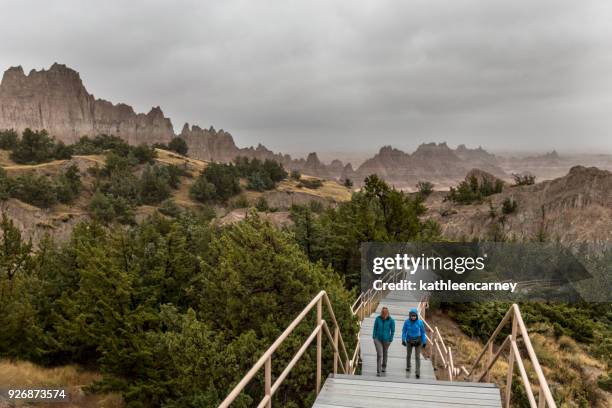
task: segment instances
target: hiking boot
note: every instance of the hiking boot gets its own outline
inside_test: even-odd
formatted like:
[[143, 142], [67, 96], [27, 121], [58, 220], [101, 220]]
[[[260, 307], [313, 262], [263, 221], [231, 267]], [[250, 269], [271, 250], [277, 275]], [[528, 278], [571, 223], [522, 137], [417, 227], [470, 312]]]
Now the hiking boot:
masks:
[[416, 374], [416, 379], [419, 379], [420, 378], [420, 374]]

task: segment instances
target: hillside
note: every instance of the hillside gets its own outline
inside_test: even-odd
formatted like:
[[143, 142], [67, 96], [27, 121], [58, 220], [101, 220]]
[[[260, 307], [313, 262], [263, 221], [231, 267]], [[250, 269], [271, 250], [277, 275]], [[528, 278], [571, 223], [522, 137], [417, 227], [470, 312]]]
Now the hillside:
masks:
[[[542, 236], [568, 244], [579, 242], [604, 243], [612, 240], [612, 173], [592, 167], [575, 166], [565, 176], [531, 185], [519, 186], [506, 185], [501, 193], [491, 195], [481, 202], [467, 205], [461, 205], [445, 200], [447, 192], [435, 192], [429, 196], [426, 202], [428, 209], [427, 214], [439, 223], [445, 236], [455, 239], [466, 238], [490, 239], [495, 237], [520, 240], [525, 239], [529, 240]], [[503, 202], [508, 199], [514, 200], [517, 204], [516, 210], [509, 214], [503, 214], [502, 209]]]
[[[68, 159], [30, 165], [17, 164], [10, 159], [8, 151], [0, 150], [0, 166], [11, 179], [24, 175], [37, 175], [52, 179], [58, 177], [70, 167], [74, 165], [78, 168], [82, 185], [81, 192], [71, 204], [56, 203], [47, 208], [41, 208], [14, 198], [9, 198], [0, 202], [0, 210], [13, 220], [16, 226], [23, 231], [25, 237], [37, 243], [48, 234], [55, 239], [66, 240], [75, 226], [80, 222], [91, 218], [90, 206], [96, 187], [95, 170], [105, 167], [106, 159], [105, 154], [87, 155], [75, 155]], [[268, 218], [278, 225], [289, 223], [288, 210], [293, 204], [305, 204], [315, 201], [325, 206], [351, 199], [351, 190], [334, 181], [323, 181], [319, 188], [306, 188], [299, 181], [288, 178], [271, 190], [261, 192], [244, 189], [243, 193], [229, 201], [226, 205], [215, 205], [213, 208], [218, 219], [223, 224], [243, 219], [249, 206], [254, 206], [263, 199], [269, 207], [260, 212], [264, 218]], [[170, 198], [179, 209], [200, 212], [204, 206], [189, 196], [189, 191], [199, 174], [208, 166], [208, 162], [195, 159], [162, 149], [155, 149], [156, 156], [153, 160], [153, 165], [169, 166], [173, 165], [185, 170], [176, 188], [170, 190]], [[161, 208], [164, 203], [152, 205], [139, 205], [134, 208], [134, 220], [138, 222]], [[132, 171], [134, 175], [141, 176], [146, 166], [142, 164], [136, 166]], [[316, 179], [311, 176], [303, 175], [301, 180]], [[244, 180], [240, 183], [245, 186]]]

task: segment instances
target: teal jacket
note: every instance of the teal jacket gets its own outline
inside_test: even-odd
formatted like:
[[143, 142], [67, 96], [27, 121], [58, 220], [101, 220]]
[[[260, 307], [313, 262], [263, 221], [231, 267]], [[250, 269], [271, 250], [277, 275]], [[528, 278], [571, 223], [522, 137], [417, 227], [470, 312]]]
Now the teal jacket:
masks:
[[395, 321], [389, 315], [387, 319], [383, 320], [380, 315], [375, 318], [373, 333], [373, 339], [377, 339], [384, 342], [392, 342], [394, 337], [395, 329]]

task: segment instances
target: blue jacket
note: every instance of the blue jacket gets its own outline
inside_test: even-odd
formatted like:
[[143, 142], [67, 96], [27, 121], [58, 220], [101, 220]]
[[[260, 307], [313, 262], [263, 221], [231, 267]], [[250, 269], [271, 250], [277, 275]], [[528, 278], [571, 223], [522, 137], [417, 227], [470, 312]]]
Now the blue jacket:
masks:
[[394, 336], [395, 330], [395, 321], [389, 316], [383, 320], [380, 315], [375, 318], [373, 333], [373, 339], [377, 339], [384, 342], [392, 342]]
[[402, 331], [402, 341], [408, 342], [412, 337], [412, 339], [420, 337], [421, 339], [421, 344], [424, 345], [426, 344], [426, 333], [423, 321], [418, 318], [418, 312], [416, 308], [412, 308], [409, 312], [417, 314], [417, 321], [412, 321], [408, 318], [405, 320]]

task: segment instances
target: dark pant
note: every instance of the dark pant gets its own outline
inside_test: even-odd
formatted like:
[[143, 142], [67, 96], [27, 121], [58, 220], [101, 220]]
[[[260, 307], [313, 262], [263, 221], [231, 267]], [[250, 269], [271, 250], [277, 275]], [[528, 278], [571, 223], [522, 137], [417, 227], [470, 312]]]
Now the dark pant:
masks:
[[386, 370], [387, 360], [387, 354], [390, 342], [384, 342], [378, 339], [374, 339], [375, 346], [377, 355], [377, 373], [381, 373], [381, 368]]
[[407, 368], [411, 368], [411, 360], [412, 350], [414, 347], [415, 351], [415, 355], [416, 369], [415, 373], [416, 375], [420, 375], [420, 361], [421, 347], [421, 343], [420, 340], [417, 344], [413, 345], [409, 342], [407, 344]]

